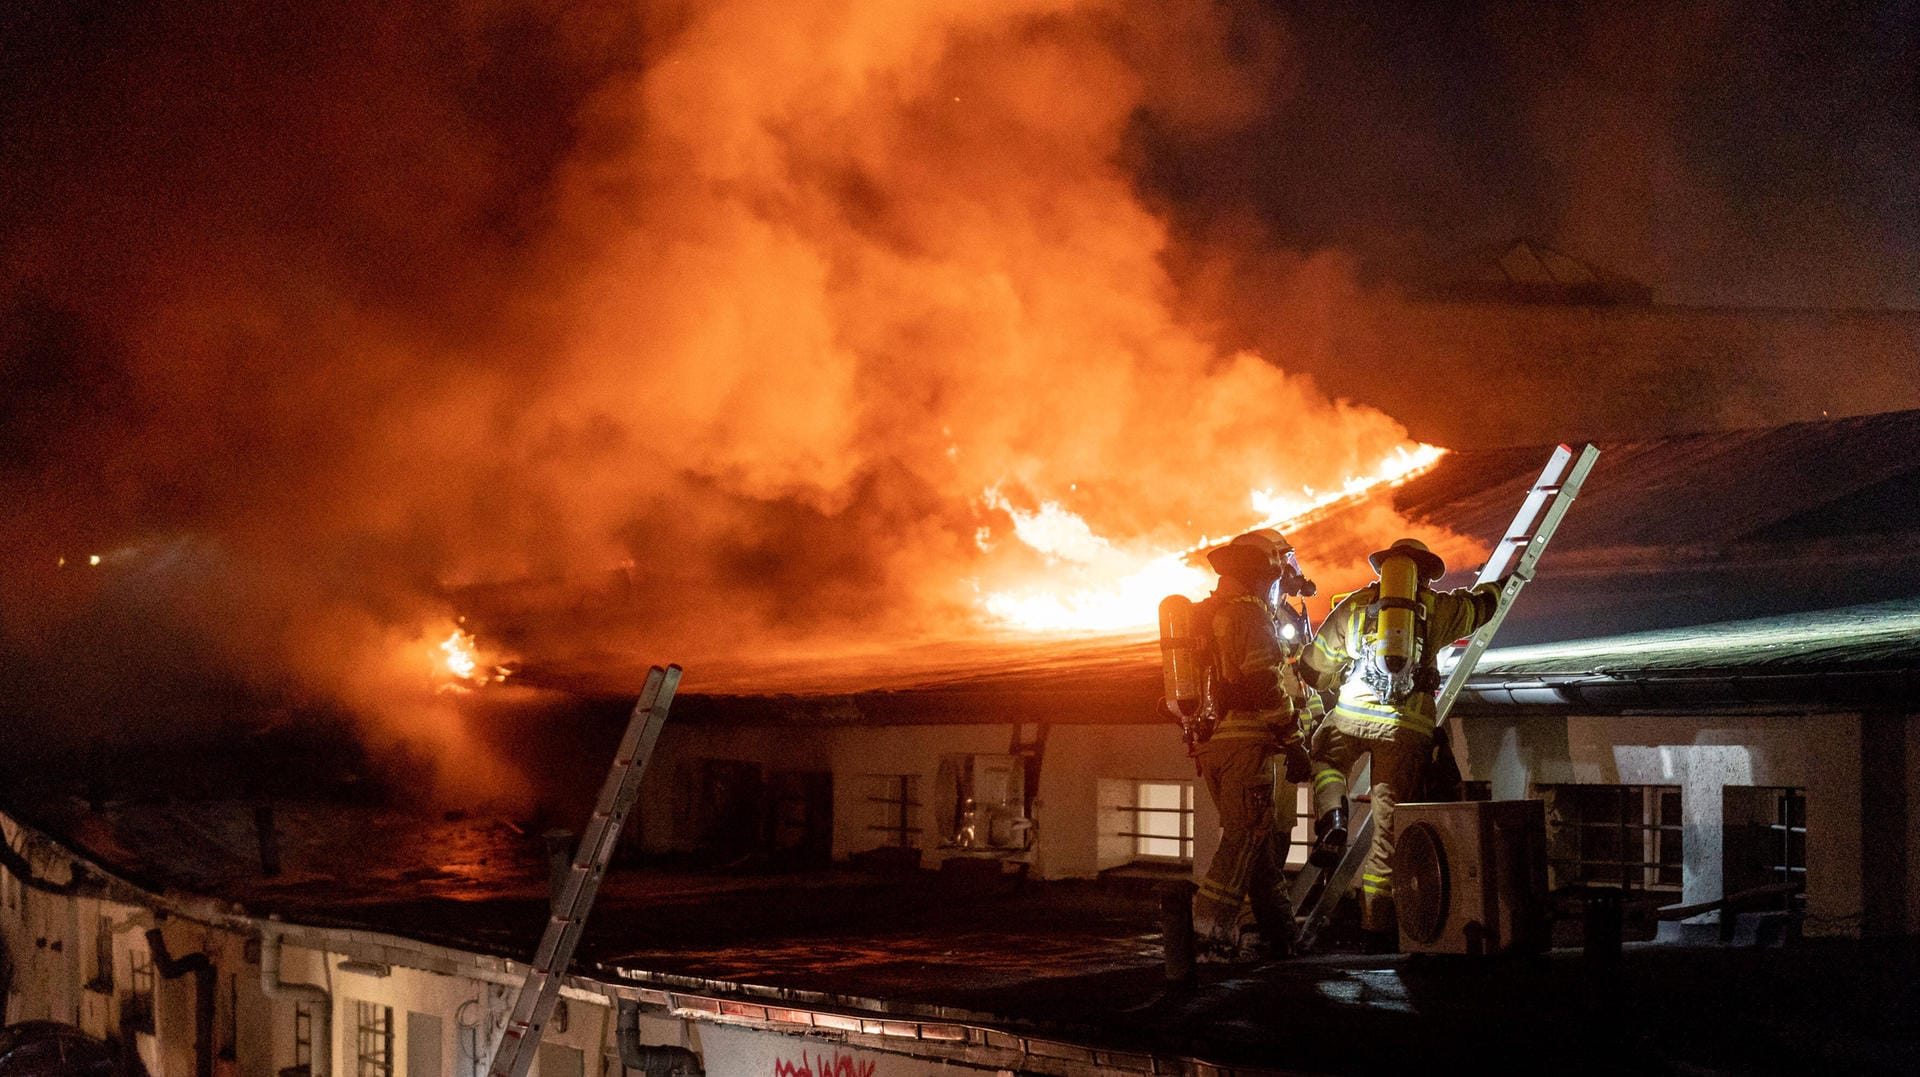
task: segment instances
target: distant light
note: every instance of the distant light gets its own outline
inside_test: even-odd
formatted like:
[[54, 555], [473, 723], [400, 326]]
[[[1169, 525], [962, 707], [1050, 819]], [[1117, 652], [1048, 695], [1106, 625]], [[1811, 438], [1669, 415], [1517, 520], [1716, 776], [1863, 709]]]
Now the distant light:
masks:
[[57, 567], [65, 568], [66, 563], [66, 559], [62, 556], [57, 558]]
[[89, 564], [93, 566], [98, 566], [101, 562], [101, 556], [96, 554], [94, 555], [90, 555], [89, 560]]

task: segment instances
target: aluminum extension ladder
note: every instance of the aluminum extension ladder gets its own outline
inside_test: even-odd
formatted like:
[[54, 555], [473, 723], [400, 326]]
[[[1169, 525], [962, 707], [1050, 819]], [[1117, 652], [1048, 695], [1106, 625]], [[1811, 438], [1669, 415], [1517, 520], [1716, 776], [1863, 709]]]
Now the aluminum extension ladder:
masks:
[[617, 840], [639, 792], [642, 775], [656, 745], [682, 672], [678, 665], [651, 668], [593, 812], [566, 875], [552, 904], [549, 921], [513, 1008], [496, 1044], [489, 1067], [489, 1077], [525, 1077], [536, 1054], [544, 1027], [553, 1014], [559, 991]]
[[[1449, 672], [1436, 700], [1436, 736], [1522, 588], [1533, 578], [1539, 560], [1600, 454], [1591, 443], [1577, 453], [1565, 444], [1558, 446], [1476, 579], [1475, 586], [1505, 580], [1494, 616], [1467, 640], [1454, 642], [1438, 658], [1439, 666]], [[1369, 809], [1367, 815], [1351, 812], [1349, 841], [1339, 863], [1330, 870], [1303, 864], [1288, 895], [1296, 914], [1296, 951], [1310, 951], [1337, 905], [1351, 889], [1372, 844], [1374, 820]], [[1354, 777], [1351, 788], [1366, 787], [1371, 760]]]

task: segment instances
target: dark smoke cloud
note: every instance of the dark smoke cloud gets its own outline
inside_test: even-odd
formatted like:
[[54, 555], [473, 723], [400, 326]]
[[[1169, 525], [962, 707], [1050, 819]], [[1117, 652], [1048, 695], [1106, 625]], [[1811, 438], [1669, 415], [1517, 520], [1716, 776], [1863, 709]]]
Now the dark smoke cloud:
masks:
[[1370, 277], [1404, 277], [1516, 236], [1536, 236], [1653, 286], [1659, 299], [1680, 304], [1920, 308], [1920, 79], [1920, 14], [1908, 0], [1829, 5], [1695, 0], [1684, 3], [1379, 3], [1337, 11], [1320, 4], [1271, 3], [1292, 41], [1285, 99], [1253, 124], [1209, 139], [1147, 125], [1149, 178], [1174, 214], [1200, 232], [1215, 230], [1222, 213], [1250, 214], [1267, 243], [1300, 252], [1332, 247], [1354, 255]]
[[[978, 631], [978, 592], [1060, 572], [1063, 555], [1016, 542], [1013, 514], [1058, 506], [1119, 547], [1165, 549], [1244, 525], [1249, 489], [1331, 488], [1406, 442], [1394, 417], [1329, 399], [1304, 376], [1336, 361], [1341, 306], [1394, 250], [1433, 250], [1539, 228], [1596, 236], [1672, 182], [1724, 187], [1683, 134], [1643, 140], [1673, 170], [1612, 200], [1584, 162], [1607, 158], [1628, 134], [1591, 119], [1642, 114], [1687, 128], [1688, 77], [1607, 83], [1617, 32], [1581, 14], [1524, 33], [1517, 12], [1329, 14], [1258, 5], [990, 0], [963, 5], [480, 1], [292, 7], [23, 3], [0, 15], [0, 478], [7, 706], [102, 734], [233, 705], [229, 688], [380, 716], [379, 728], [459, 753], [472, 741], [442, 697], [420, 695], [421, 666], [459, 611], [530, 654], [555, 660], [764, 655], [832, 640], [876, 645]], [[1627, 272], [1698, 268], [1640, 229], [1619, 249]], [[1225, 287], [1251, 256], [1289, 288], [1245, 297]], [[1883, 170], [1907, 129], [1872, 107], [1852, 132], [1879, 132]], [[1743, 72], [1792, 28], [1735, 41]], [[511, 780], [469, 752], [475, 787]], [[1724, 47], [1725, 20], [1705, 22], [1701, 47]], [[1563, 123], [1594, 128], [1592, 139], [1557, 144]], [[1912, 258], [1897, 219], [1884, 248]], [[1764, 273], [1727, 287], [1768, 295]]]
[[[535, 656], [748, 655], [829, 641], [875, 644], [978, 631], [978, 593], [1049, 572], [1055, 556], [1015, 541], [1012, 513], [1057, 506], [1113, 541], [1167, 549], [1245, 521], [1249, 490], [1331, 486], [1404, 444], [1403, 430], [1379, 412], [1335, 405], [1265, 361], [1221, 350], [1174, 315], [1165, 223], [1140, 202], [1123, 162], [1136, 116], [1188, 131], [1231, 130], [1262, 110], [1284, 50], [1270, 25], [1230, 6], [1022, 0], [931, 9], [871, 2], [807, 11], [764, 0], [581, 8], [574, 4], [342, 5], [237, 14], [221, 6], [25, 6], [7, 16], [6, 187], [0, 206], [0, 349], [8, 379], [0, 552], [17, 576], [4, 604], [9, 708], [61, 719], [85, 736], [167, 724], [245, 693], [347, 709], [449, 754], [475, 789], [509, 783], [422, 674], [459, 610]], [[1154, 432], [1177, 431], [1186, 451], [1169, 453]]]

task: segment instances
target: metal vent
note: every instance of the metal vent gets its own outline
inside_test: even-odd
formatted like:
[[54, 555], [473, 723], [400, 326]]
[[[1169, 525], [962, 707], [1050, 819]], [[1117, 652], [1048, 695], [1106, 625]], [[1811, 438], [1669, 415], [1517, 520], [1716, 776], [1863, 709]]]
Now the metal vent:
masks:
[[1440, 937], [1448, 918], [1450, 899], [1449, 873], [1441, 835], [1431, 824], [1415, 823], [1400, 836], [1395, 858], [1394, 887], [1395, 903], [1401, 931], [1409, 938], [1420, 943], [1432, 943]]

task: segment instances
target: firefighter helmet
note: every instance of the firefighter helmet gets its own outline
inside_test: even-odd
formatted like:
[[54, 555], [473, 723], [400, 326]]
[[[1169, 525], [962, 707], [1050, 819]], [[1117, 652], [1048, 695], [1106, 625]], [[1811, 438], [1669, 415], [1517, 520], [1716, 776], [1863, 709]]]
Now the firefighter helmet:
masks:
[[1294, 549], [1281, 532], [1270, 528], [1263, 528], [1240, 535], [1229, 542], [1208, 552], [1207, 560], [1220, 575], [1233, 577], [1261, 590], [1267, 582], [1284, 575], [1287, 555]]
[[1404, 555], [1412, 559], [1419, 568], [1423, 582], [1431, 582], [1446, 574], [1445, 562], [1422, 542], [1413, 538], [1396, 539], [1388, 548], [1370, 554], [1369, 563], [1378, 574], [1383, 563], [1389, 556]]

